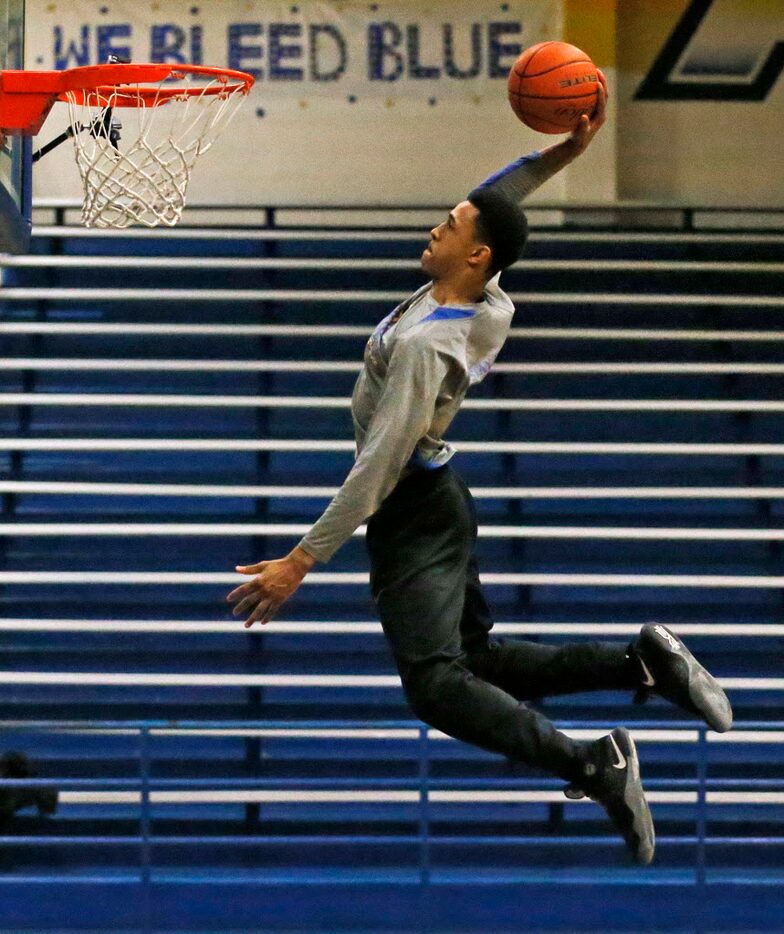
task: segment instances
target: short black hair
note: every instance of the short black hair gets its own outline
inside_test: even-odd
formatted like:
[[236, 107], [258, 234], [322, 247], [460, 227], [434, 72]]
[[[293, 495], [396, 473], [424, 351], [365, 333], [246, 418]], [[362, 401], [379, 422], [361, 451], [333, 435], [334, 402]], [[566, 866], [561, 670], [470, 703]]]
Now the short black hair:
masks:
[[528, 235], [528, 226], [526, 216], [517, 203], [498, 191], [488, 187], [479, 187], [469, 193], [468, 200], [479, 212], [475, 222], [477, 237], [489, 246], [492, 254], [489, 272], [491, 276], [511, 265], [520, 258], [524, 250]]

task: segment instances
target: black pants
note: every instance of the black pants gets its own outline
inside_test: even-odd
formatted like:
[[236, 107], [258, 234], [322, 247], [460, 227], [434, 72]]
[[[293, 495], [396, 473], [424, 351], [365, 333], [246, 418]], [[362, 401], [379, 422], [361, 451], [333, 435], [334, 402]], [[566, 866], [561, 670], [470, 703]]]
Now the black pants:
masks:
[[476, 513], [472, 497], [465, 483], [448, 464], [434, 470], [420, 470], [401, 480], [368, 523], [366, 540], [371, 564], [371, 590], [411, 708], [426, 723], [454, 737], [571, 780], [579, 777], [583, 745], [557, 730], [545, 716], [521, 702], [563, 693], [638, 687], [639, 681], [626, 656], [626, 644], [592, 642], [555, 646], [520, 640], [503, 641], [491, 638], [492, 619], [480, 585], [474, 550], [477, 532]]

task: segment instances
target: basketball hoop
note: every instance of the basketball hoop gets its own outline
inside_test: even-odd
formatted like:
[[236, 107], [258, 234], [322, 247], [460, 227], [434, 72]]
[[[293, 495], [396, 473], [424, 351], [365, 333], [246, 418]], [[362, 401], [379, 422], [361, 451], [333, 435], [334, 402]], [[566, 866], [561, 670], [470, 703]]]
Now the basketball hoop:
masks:
[[[229, 69], [192, 65], [115, 63], [59, 71], [0, 71], [0, 134], [37, 134], [56, 100], [68, 104], [69, 130], [36, 154], [36, 159], [70, 136], [74, 141], [76, 160], [84, 187], [82, 221], [85, 226], [123, 228], [135, 223], [152, 227], [162, 224], [172, 227], [181, 219], [191, 173], [197, 158], [207, 151], [235, 114], [255, 81], [251, 75]], [[122, 112], [122, 121], [116, 119], [116, 109]]]

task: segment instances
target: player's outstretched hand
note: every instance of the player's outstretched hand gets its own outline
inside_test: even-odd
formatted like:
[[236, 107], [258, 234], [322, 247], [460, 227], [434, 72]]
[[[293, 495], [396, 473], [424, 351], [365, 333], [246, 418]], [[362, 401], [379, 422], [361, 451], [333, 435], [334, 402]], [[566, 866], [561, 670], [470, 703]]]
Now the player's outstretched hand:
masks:
[[263, 625], [271, 620], [285, 601], [295, 593], [315, 561], [301, 549], [297, 548], [283, 559], [260, 562], [249, 566], [237, 566], [236, 570], [242, 574], [255, 575], [253, 580], [238, 587], [226, 596], [227, 602], [236, 604], [233, 610], [234, 617], [249, 614], [244, 625], [248, 629], [256, 620]]
[[591, 116], [583, 115], [575, 128], [569, 136], [578, 154], [583, 152], [606, 120], [606, 107], [608, 94], [606, 77], [601, 70], [597, 69], [599, 84], [596, 106]]

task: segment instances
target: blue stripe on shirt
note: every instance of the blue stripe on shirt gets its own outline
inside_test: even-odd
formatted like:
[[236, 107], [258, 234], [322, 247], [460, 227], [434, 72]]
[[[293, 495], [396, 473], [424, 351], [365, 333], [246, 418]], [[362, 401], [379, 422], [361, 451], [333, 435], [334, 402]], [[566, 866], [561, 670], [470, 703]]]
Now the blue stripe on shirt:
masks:
[[470, 309], [446, 306], [440, 306], [420, 322], [420, 324], [429, 321], [468, 318], [475, 316], [476, 311]]
[[444, 465], [440, 463], [432, 463], [424, 458], [418, 448], [415, 449], [406, 466], [410, 468], [424, 470], [434, 470]]
[[490, 176], [477, 187], [482, 188], [489, 187], [526, 163], [538, 160], [541, 154], [538, 150], [519, 158], [505, 167], [499, 170]]

